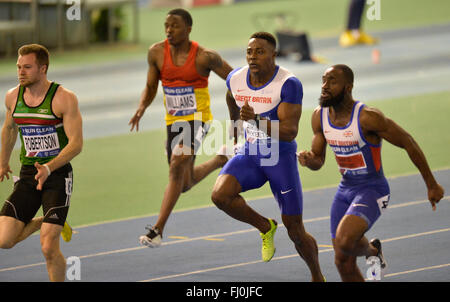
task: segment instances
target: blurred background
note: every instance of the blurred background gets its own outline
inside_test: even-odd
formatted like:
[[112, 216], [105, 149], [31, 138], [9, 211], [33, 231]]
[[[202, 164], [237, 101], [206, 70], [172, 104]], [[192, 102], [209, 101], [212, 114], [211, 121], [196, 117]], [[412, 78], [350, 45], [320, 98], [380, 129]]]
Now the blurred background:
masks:
[[[10, 1], [0, 0], [0, 93], [3, 97], [7, 90], [17, 85], [16, 66], [17, 50], [22, 44], [39, 43], [49, 48], [51, 54], [48, 78], [75, 92], [82, 112], [85, 142], [84, 150], [72, 163], [74, 167], [74, 193], [68, 219], [75, 226], [157, 213], [166, 184], [168, 168], [164, 151], [165, 132], [164, 111], [161, 90], [142, 120], [139, 133], [130, 133], [128, 123], [135, 111], [146, 80], [148, 46], [165, 38], [163, 23], [169, 9], [183, 7], [189, 10], [194, 20], [191, 37], [205, 47], [215, 49], [234, 67], [245, 65], [245, 49], [250, 35], [257, 31], [268, 31], [278, 36], [280, 56], [277, 60], [278, 64], [287, 68], [301, 80], [304, 88], [303, 111], [298, 139], [299, 149], [309, 148], [311, 140], [310, 117], [320, 95], [321, 75], [332, 64], [345, 63], [355, 71], [354, 98], [381, 109], [413, 135], [423, 149], [433, 169], [449, 169], [450, 138], [447, 114], [450, 110], [450, 0], [393, 0], [363, 1], [366, 7], [359, 13], [360, 29], [348, 29], [351, 0], [79, 0], [16, 0]], [[304, 190], [337, 185], [340, 177], [333, 159], [328, 151], [328, 165], [317, 173], [300, 169]], [[385, 143], [383, 150], [384, 169], [388, 177], [418, 173], [404, 152]], [[218, 170], [179, 199], [176, 209], [211, 205], [210, 193], [218, 172]], [[210, 78], [211, 103], [215, 119], [222, 122], [229, 117], [225, 101], [226, 85], [213, 73]], [[12, 181], [4, 181], [0, 186], [0, 200], [5, 200], [12, 191]], [[245, 194], [248, 199], [271, 195], [269, 186]], [[18, 149], [9, 162], [16, 176], [19, 172]], [[210, 159], [211, 154], [198, 154], [197, 163]], [[5, 107], [0, 105], [0, 124], [4, 121]]]

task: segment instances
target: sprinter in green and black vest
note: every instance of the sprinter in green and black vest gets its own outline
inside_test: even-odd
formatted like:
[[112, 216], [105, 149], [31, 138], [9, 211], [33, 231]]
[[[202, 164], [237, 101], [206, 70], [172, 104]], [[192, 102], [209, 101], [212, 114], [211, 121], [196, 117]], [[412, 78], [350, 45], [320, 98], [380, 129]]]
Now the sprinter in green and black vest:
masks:
[[[82, 129], [82, 120], [76, 96], [70, 91], [47, 79], [47, 72], [49, 64], [49, 54], [46, 48], [36, 43], [19, 48], [17, 65], [19, 85], [7, 92], [5, 100], [6, 108], [6, 115], [1, 134], [0, 169], [0, 180], [9, 179], [12, 172], [9, 165], [9, 160], [19, 133], [21, 144], [20, 160], [22, 165], [19, 178], [15, 179], [14, 190], [4, 204], [0, 212], [0, 248], [10, 248], [40, 229], [42, 251], [47, 263], [48, 276], [51, 281], [65, 281], [66, 261], [59, 248], [59, 235], [63, 235], [63, 240], [70, 241], [71, 229], [66, 222], [72, 190], [73, 176], [70, 161], [81, 152], [83, 142]], [[44, 216], [34, 217], [42, 205]]]

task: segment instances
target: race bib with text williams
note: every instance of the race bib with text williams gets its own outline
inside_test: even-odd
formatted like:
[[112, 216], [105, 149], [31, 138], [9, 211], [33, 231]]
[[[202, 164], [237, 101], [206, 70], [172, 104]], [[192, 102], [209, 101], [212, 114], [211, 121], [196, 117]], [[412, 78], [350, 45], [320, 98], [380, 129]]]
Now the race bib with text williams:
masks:
[[185, 87], [163, 87], [165, 98], [165, 103], [167, 111], [170, 115], [175, 116], [183, 116], [192, 114], [197, 111], [197, 104], [194, 89], [195, 88], [191, 86]]

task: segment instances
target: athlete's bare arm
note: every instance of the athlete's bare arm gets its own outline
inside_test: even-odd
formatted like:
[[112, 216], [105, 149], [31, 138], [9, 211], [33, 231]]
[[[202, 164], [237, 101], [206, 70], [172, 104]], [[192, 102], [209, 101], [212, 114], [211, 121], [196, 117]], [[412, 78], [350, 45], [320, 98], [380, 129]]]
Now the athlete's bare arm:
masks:
[[236, 103], [234, 98], [230, 90], [227, 90], [226, 97], [227, 106], [229, 111], [230, 119], [234, 124], [233, 127], [233, 133], [234, 143], [236, 144], [238, 141], [239, 132], [238, 127], [242, 127], [240, 125], [236, 124], [239, 119], [240, 121], [240, 110]]
[[14, 147], [17, 137], [18, 132], [18, 128], [16, 124], [13, 119], [12, 115], [15, 105], [17, 98], [19, 88], [17, 87], [8, 91], [5, 98], [6, 113], [4, 123], [2, 127], [1, 136], [0, 161], [0, 181], [3, 181], [5, 176], [9, 180], [9, 173], [12, 173], [9, 164], [10, 157]]
[[396, 146], [406, 150], [410, 159], [419, 170], [424, 180], [428, 190], [428, 198], [435, 211], [436, 205], [443, 196], [444, 195], [444, 191], [441, 185], [437, 183], [430, 169], [424, 154], [417, 143], [411, 135], [392, 120], [388, 118], [378, 109], [365, 107], [362, 111], [360, 117], [360, 125], [366, 138], [374, 135], [374, 134]]
[[325, 138], [323, 132], [321, 124], [321, 110], [318, 106], [314, 111], [312, 117], [311, 122], [313, 133], [311, 151], [300, 151], [298, 155], [299, 162], [302, 166], [306, 166], [312, 170], [317, 170], [321, 168], [325, 162], [326, 148], [327, 143]]
[[227, 104], [228, 107], [231, 120], [235, 121], [240, 119], [240, 110], [236, 103], [234, 98], [230, 90], [227, 90], [226, 98]]
[[[52, 172], [68, 163], [81, 152], [83, 144], [82, 119], [78, 104], [77, 98], [74, 93], [60, 86], [57, 91], [53, 100], [52, 107], [54, 114], [58, 117], [63, 119], [63, 125], [65, 133], [68, 139], [68, 143], [62, 151], [54, 158], [46, 164]], [[38, 184], [37, 189], [41, 191], [43, 183], [47, 180], [48, 174], [47, 169], [43, 166], [36, 162], [35, 166], [38, 170], [35, 179], [38, 180]]]
[[[232, 71], [232, 67], [215, 51], [199, 47], [199, 52], [196, 63], [197, 69], [200, 74], [204, 76], [209, 75], [211, 70], [217, 74], [220, 77], [225, 80], [230, 72]], [[233, 122], [239, 120], [239, 108], [236, 104], [231, 92], [227, 91], [226, 98], [227, 105], [229, 110], [230, 118]], [[238, 132], [237, 128], [234, 128], [234, 142], [237, 143], [238, 137]]]
[[[279, 139], [283, 141], [293, 141], [296, 137], [298, 133], [298, 126], [302, 111], [302, 105], [298, 104], [293, 104], [285, 102], [282, 102], [279, 106], [277, 111], [279, 119]], [[273, 137], [272, 129], [270, 129], [271, 136]]]
[[143, 115], [145, 111], [150, 105], [153, 101], [156, 95], [158, 87], [160, 76], [160, 71], [164, 54], [164, 42], [160, 42], [153, 45], [149, 48], [147, 60], [149, 65], [146, 84], [142, 93], [141, 96], [138, 108], [128, 124], [131, 125], [131, 132], [135, 127], [137, 132], [139, 129], [139, 122]]

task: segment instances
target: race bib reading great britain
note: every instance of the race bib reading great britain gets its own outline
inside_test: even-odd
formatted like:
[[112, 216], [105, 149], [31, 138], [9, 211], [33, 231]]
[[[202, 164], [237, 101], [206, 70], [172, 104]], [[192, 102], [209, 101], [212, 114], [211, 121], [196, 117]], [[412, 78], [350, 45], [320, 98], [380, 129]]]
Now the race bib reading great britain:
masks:
[[183, 116], [192, 114], [197, 111], [197, 104], [195, 95], [193, 87], [163, 87], [165, 98], [165, 103], [167, 111], [170, 115], [175, 116]]
[[25, 151], [26, 151], [26, 157], [46, 157], [57, 156], [60, 151], [60, 146], [59, 142], [58, 135], [54, 126], [21, 126], [20, 128], [23, 139]]

